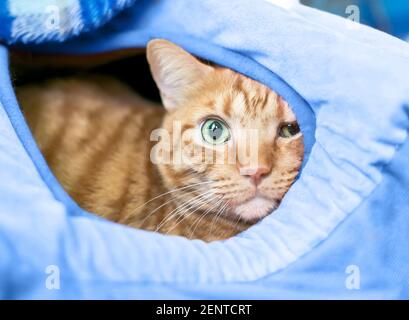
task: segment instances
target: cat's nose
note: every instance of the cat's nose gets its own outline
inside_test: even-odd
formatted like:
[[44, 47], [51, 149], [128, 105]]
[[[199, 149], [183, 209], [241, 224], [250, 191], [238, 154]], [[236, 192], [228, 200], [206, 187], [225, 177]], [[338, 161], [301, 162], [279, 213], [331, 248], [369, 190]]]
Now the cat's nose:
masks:
[[263, 177], [267, 175], [271, 170], [269, 167], [265, 166], [257, 166], [255, 167], [244, 167], [240, 168], [240, 174], [245, 175], [249, 177], [251, 182], [257, 187], [260, 183]]

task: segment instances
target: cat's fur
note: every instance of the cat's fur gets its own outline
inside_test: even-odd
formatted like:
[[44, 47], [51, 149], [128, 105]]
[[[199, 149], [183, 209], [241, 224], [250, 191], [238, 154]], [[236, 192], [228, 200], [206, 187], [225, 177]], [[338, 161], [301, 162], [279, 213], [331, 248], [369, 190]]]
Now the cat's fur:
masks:
[[[43, 154], [52, 170], [69, 194], [85, 209], [117, 222], [140, 228], [209, 241], [233, 236], [276, 208], [298, 173], [303, 157], [303, 143], [301, 134], [286, 139], [277, 135], [281, 124], [295, 121], [295, 117], [285, 101], [264, 85], [228, 69], [206, 65], [175, 45], [165, 40], [153, 40], [148, 44], [147, 55], [154, 78], [159, 88], [165, 109], [139, 97], [125, 85], [111, 78], [99, 77], [58, 79], [50, 81], [46, 84], [32, 85], [17, 88], [17, 95], [28, 123]], [[239, 161], [235, 163], [205, 164], [183, 150], [183, 154], [193, 163], [165, 164], [153, 164], [150, 157], [155, 141], [150, 141], [150, 133], [156, 128], [164, 128], [173, 135], [173, 121], [180, 121], [182, 131], [189, 130], [197, 133], [201, 121], [210, 115], [220, 117], [229, 124], [232, 134], [232, 141], [217, 147], [207, 146], [193, 136], [183, 137], [180, 146], [188, 145], [212, 149], [212, 154], [241, 147], [241, 142], [236, 134], [239, 130], [248, 128], [257, 129], [259, 133], [258, 146], [258, 166], [264, 170], [257, 189], [248, 175], [239, 174], [250, 165]]]

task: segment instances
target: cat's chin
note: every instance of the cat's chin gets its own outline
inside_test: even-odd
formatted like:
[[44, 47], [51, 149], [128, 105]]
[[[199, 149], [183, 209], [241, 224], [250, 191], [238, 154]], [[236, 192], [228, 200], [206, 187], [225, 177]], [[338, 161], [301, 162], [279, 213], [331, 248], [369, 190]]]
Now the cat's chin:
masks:
[[234, 208], [234, 214], [240, 216], [244, 221], [251, 222], [255, 222], [259, 220], [269, 214], [276, 206], [275, 202], [262, 197], [257, 196], [257, 197], [251, 199], [245, 202], [238, 205]]

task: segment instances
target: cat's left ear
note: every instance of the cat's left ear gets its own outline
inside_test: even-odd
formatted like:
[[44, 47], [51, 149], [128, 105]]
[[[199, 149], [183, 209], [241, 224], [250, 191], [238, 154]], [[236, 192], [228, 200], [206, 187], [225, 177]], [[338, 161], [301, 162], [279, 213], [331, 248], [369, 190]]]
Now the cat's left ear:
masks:
[[151, 69], [152, 75], [160, 91], [163, 103], [166, 109], [170, 110], [182, 105], [194, 85], [205, 77], [214, 70], [213, 67], [206, 65], [178, 46], [168, 41], [160, 39], [156, 39], [149, 42], [147, 46], [147, 58]]

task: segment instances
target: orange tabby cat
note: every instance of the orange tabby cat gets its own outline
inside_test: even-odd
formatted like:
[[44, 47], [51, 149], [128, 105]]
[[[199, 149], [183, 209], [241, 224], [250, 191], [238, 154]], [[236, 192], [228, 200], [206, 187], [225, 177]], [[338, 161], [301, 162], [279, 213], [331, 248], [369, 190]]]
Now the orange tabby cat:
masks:
[[276, 208], [297, 175], [303, 158], [303, 140], [294, 115], [285, 101], [264, 85], [228, 69], [204, 64], [176, 45], [164, 40], [153, 40], [147, 46], [147, 56], [153, 76], [160, 90], [164, 108], [142, 99], [122, 83], [107, 77], [70, 78], [50, 81], [46, 84], [25, 86], [17, 89], [17, 96], [37, 142], [51, 169], [67, 191], [83, 208], [114, 221], [135, 227], [210, 241], [230, 237], [247, 228]]

